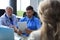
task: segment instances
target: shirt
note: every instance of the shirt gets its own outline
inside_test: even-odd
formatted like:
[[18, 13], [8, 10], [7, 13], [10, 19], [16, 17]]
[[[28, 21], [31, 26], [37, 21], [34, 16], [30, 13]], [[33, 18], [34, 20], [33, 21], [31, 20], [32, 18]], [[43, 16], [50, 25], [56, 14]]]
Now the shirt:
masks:
[[33, 16], [32, 18], [28, 18], [27, 15], [25, 18], [24, 16], [21, 20], [20, 18], [20, 22], [27, 22], [27, 28], [30, 30], [36, 30], [40, 28], [41, 27], [41, 23], [39, 19]]
[[41, 32], [40, 28], [39, 30], [34, 31], [29, 35], [28, 40], [40, 40]]
[[12, 17], [9, 17], [5, 12], [0, 18], [0, 25], [9, 26], [13, 25], [17, 27], [17, 20], [16, 15], [12, 14]]

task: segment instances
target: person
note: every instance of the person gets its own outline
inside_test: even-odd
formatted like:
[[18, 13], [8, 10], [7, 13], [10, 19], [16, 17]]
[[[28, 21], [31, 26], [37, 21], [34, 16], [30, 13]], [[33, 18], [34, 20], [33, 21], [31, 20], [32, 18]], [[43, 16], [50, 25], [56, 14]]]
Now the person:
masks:
[[39, 6], [39, 10], [37, 11], [39, 11], [39, 15], [42, 23], [42, 25], [41, 29], [38, 30], [31, 33], [28, 39], [29, 40], [60, 40], [60, 0], [45, 0], [41, 2], [40, 2]]
[[34, 16], [33, 15], [33, 7], [32, 6], [28, 6], [26, 9], [26, 15], [28, 15], [20, 19], [20, 22], [27, 22], [27, 30], [26, 28], [25, 33], [22, 33], [22, 34], [27, 36], [34, 30], [35, 30], [39, 29], [41, 25], [40, 20], [41, 19], [39, 19]]
[[17, 22], [18, 22], [16, 17], [17, 16], [13, 14], [13, 8], [11, 6], [7, 6], [9, 7], [6, 7], [5, 12], [0, 18], [0, 25], [7, 26], [10, 28], [13, 28], [15, 32], [19, 33], [17, 27], [18, 29]]
[[[34, 12], [33, 15], [34, 16], [38, 18], [39, 18], [38, 13], [34, 11], [32, 12]], [[23, 14], [23, 17], [27, 16], [25, 11]]]

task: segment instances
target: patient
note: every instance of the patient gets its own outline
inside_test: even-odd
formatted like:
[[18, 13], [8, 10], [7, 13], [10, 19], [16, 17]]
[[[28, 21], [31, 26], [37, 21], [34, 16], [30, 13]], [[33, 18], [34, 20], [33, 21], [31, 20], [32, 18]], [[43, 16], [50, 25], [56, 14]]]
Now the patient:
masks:
[[31, 33], [28, 39], [29, 40], [60, 40], [60, 0], [46, 0], [42, 1], [39, 5], [39, 9], [38, 12], [39, 10], [39, 14], [42, 24], [42, 25], [41, 29], [38, 30]]

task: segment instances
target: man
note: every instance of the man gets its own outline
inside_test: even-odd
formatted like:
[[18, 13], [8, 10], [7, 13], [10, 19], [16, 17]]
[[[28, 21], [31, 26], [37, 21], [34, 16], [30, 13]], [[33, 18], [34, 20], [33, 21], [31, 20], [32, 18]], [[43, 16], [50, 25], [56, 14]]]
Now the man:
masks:
[[18, 31], [17, 27], [18, 29], [17, 24], [17, 20], [16, 15], [13, 14], [13, 8], [9, 6], [10, 7], [6, 7], [5, 11], [6, 11], [0, 18], [0, 24], [6, 26], [10, 27], [8, 28], [13, 28], [15, 32], [19, 32]]
[[20, 18], [20, 22], [27, 22], [27, 27], [26, 31], [25, 29], [26, 33], [22, 33], [28, 36], [33, 30], [36, 30], [40, 28], [41, 24], [39, 19], [34, 16], [33, 15], [34, 11], [32, 6], [28, 6], [26, 9], [26, 16], [21, 19]]

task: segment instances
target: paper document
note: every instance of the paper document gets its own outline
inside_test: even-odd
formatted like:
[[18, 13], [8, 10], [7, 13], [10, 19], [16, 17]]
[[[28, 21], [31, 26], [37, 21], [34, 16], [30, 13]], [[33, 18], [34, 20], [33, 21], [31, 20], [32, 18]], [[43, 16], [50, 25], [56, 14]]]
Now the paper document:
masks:
[[23, 33], [27, 27], [27, 22], [18, 22], [18, 27]]

